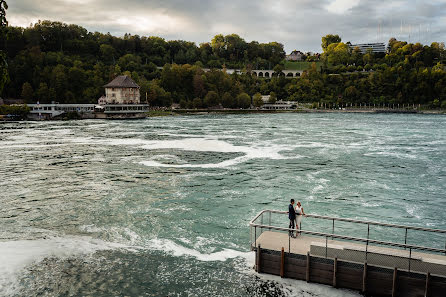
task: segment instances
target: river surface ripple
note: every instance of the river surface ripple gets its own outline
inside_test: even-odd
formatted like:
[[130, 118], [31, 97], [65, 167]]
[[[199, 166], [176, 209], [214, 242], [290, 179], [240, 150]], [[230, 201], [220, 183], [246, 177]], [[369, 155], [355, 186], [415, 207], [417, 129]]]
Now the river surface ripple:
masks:
[[[446, 229], [446, 169], [446, 117], [429, 115], [369, 114], [258, 114], [254, 115], [205, 115], [165, 117], [131, 121], [73, 121], [0, 123], [0, 296], [336, 296], [357, 295], [353, 292], [333, 289], [325, 286], [255, 274], [252, 269], [254, 257], [249, 250], [249, 220], [263, 209], [286, 210], [289, 198], [300, 199], [307, 213], [336, 216]], [[419, 244], [421, 240], [433, 246], [444, 247], [444, 238], [420, 238], [415, 234], [409, 237], [409, 243]], [[376, 229], [373, 238], [384, 239], [391, 235]], [[306, 226], [320, 231], [321, 227], [314, 223]], [[288, 226], [285, 216], [282, 225]]]

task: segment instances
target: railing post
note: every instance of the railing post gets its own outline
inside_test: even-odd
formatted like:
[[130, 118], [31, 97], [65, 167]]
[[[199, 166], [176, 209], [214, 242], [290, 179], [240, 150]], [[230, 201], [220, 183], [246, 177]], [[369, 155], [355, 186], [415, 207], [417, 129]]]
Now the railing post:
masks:
[[[332, 234], [334, 235], [335, 221], [333, 218], [332, 223]], [[332, 235], [332, 239], [333, 241], [333, 237]]]
[[284, 249], [282, 246], [281, 253], [281, 262], [280, 271], [280, 275], [283, 279], [284, 275], [284, 260], [285, 254]]
[[310, 253], [308, 250], [307, 254], [306, 263], [306, 281], [309, 282], [310, 280]]
[[288, 236], [289, 242], [289, 254], [290, 252], [290, 243], [291, 233], [287, 233], [290, 235]]
[[257, 248], [257, 252], [256, 257], [257, 255], [256, 264], [257, 264], [256, 266], [257, 270], [256, 270], [259, 274], [261, 271], [261, 245], [259, 244]]
[[256, 228], [258, 227], [254, 226], [255, 231], [254, 244], [255, 248], [257, 246], [256, 241], [257, 237], [256, 239], [257, 236], [256, 235]]
[[337, 257], [335, 257], [334, 260], [333, 275], [333, 282], [332, 286], [336, 288], [337, 286]]
[[409, 263], [408, 270], [410, 273], [411, 266], [411, 262], [412, 248], [408, 248], [410, 249], [409, 258]]
[[430, 278], [430, 272], [427, 272], [426, 277], [425, 292], [425, 297], [428, 297], [429, 295]]
[[367, 288], [367, 262], [365, 262], [363, 268], [364, 268], [363, 271], [363, 277], [362, 288], [362, 292], [365, 293]]
[[[263, 226], [263, 212], [260, 219], [261, 219], [261, 225]], [[263, 227], [262, 226], [260, 229], [260, 233], [261, 235], [263, 231]]]
[[396, 296], [397, 282], [396, 284], [397, 280], [397, 275], [398, 271], [397, 267], [394, 267], [393, 277], [392, 286], [392, 295], [390, 296], [394, 297]]
[[367, 263], [368, 257], [368, 251], [369, 237], [370, 229], [370, 225], [368, 222], [367, 227], [368, 225], [367, 236], [366, 247], [365, 260]]
[[367, 227], [368, 225], [367, 236], [367, 241], [369, 238], [370, 229], [370, 225], [368, 222]]
[[327, 258], [328, 250], [328, 236], [325, 236], [326, 240], [325, 254], [325, 258]]
[[[409, 229], [405, 228], [405, 239], [404, 243], [406, 246], [407, 242], [407, 236], [408, 230]], [[406, 250], [406, 247], [405, 248]]]
[[[271, 226], [271, 212], [269, 212], [269, 226]], [[271, 231], [271, 228], [268, 229]]]
[[249, 234], [250, 238], [249, 236], [250, 241], [249, 239], [250, 243], [250, 249], [252, 252], [252, 226], [250, 226], [250, 236]]

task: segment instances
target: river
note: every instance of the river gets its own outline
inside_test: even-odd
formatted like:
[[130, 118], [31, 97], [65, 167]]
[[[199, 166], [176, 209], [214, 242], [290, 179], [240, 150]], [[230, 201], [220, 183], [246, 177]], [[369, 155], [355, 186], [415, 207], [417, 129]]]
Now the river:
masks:
[[[0, 123], [0, 296], [307, 296], [359, 296], [354, 292], [334, 289], [326, 286], [256, 274], [253, 270], [254, 254], [249, 251], [249, 220], [263, 209], [286, 210], [290, 198], [301, 200], [306, 213], [353, 218], [446, 229], [446, 157], [446, 117], [437, 115], [332, 113], [328, 114], [297, 114], [199, 115], [163, 117], [129, 121], [107, 121], [97, 120]], [[425, 238], [433, 244], [437, 245], [436, 238]]]

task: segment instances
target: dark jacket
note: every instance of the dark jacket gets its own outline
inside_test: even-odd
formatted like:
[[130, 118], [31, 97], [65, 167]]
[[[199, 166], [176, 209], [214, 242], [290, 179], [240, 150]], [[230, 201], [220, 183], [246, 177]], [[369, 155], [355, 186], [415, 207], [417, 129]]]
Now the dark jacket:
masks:
[[294, 220], [296, 217], [295, 209], [294, 208], [292, 204], [289, 204], [289, 218], [290, 220]]

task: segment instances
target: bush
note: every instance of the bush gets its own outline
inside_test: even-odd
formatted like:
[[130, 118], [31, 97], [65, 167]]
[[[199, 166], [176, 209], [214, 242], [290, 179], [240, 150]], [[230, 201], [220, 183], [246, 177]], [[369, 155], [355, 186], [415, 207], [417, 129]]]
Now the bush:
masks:
[[28, 114], [30, 110], [30, 108], [26, 105], [1, 105], [0, 108], [0, 114], [3, 115], [10, 115], [16, 118], [23, 119], [25, 119]]
[[251, 104], [251, 97], [246, 93], [242, 93], [237, 96], [237, 102], [239, 107], [242, 108], [249, 108]]
[[218, 105], [219, 103], [219, 98], [218, 94], [214, 91], [209, 91], [206, 95], [204, 99], [204, 105], [208, 107], [213, 107]]

